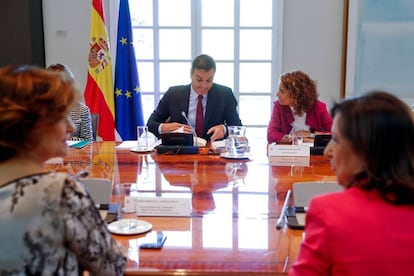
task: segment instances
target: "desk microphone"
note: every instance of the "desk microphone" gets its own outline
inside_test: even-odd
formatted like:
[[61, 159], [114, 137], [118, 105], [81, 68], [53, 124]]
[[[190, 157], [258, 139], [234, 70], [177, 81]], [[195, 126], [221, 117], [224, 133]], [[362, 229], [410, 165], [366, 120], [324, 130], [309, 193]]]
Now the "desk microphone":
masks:
[[195, 143], [196, 139], [197, 136], [194, 129], [191, 124], [187, 116], [186, 117], [186, 113], [183, 111], [181, 111], [181, 114], [185, 119], [187, 123], [190, 127], [193, 135], [194, 137], [194, 141]]
[[285, 220], [286, 215], [286, 211], [288, 207], [290, 199], [291, 194], [291, 190], [289, 189], [287, 192], [283, 206], [280, 214], [275, 226], [277, 230], [278, 230], [282, 229], [283, 225], [283, 223]]

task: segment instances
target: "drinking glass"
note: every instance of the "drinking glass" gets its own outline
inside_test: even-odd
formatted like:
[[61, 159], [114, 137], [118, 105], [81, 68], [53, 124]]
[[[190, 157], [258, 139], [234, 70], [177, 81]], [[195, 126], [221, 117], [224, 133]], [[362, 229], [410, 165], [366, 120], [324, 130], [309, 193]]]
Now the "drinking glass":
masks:
[[116, 196], [118, 207], [118, 217], [120, 218], [119, 223], [119, 227], [123, 230], [133, 229], [137, 227], [137, 215], [138, 217], [137, 210], [138, 210], [137, 205], [138, 204], [137, 199], [138, 192], [137, 191], [136, 183], [120, 183], [116, 185]]
[[116, 184], [116, 188], [117, 202], [120, 209], [121, 217], [123, 213], [124, 214], [132, 213], [136, 213], [137, 208], [136, 203], [136, 199], [138, 195], [137, 187], [136, 183], [118, 183], [120, 184]]
[[225, 147], [227, 152], [231, 155], [237, 156], [238, 155], [243, 155], [249, 152], [250, 150], [248, 142], [248, 140], [245, 135], [246, 127], [242, 126], [229, 126], [227, 127], [228, 131], [228, 136], [225, 141]]
[[291, 132], [292, 145], [302, 145], [303, 143], [303, 130], [297, 130], [293, 128]]
[[149, 146], [148, 127], [146, 126], [137, 126], [137, 142], [138, 150], [143, 150], [141, 151], [148, 150]]

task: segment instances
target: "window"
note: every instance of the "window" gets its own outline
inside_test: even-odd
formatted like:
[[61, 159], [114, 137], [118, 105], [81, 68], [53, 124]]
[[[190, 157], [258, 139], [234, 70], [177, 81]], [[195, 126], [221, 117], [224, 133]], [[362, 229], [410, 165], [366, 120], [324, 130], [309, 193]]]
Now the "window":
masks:
[[238, 103], [239, 112], [243, 125], [264, 130], [263, 135], [270, 118], [281, 69], [280, 47], [281, 43], [282, 1], [270, 0], [129, 0], [138, 68], [142, 94], [145, 121], [157, 105], [164, 92], [171, 86], [190, 83], [190, 75], [191, 59], [201, 53], [209, 54], [216, 60], [217, 68], [214, 81], [232, 88]]
[[399, 97], [414, 109], [414, 97], [412, 93], [412, 76], [414, 72], [414, 57], [411, 52], [414, 46], [414, 21], [413, 16], [414, 6], [414, 2], [401, 0], [391, 2], [386, 5], [381, 5], [376, 1], [357, 1], [353, 0], [349, 2], [350, 20], [348, 37], [347, 70], [346, 97], [351, 97], [358, 96], [367, 91], [379, 89], [389, 91]]

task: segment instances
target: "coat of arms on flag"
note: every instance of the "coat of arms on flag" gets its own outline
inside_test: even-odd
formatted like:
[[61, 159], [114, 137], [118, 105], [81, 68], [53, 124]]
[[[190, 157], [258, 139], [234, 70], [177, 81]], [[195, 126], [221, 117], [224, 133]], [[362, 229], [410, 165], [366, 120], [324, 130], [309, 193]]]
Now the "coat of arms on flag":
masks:
[[[102, 37], [97, 41], [96, 37], [93, 37], [91, 40], [89, 56], [88, 60], [90, 68], [94, 68], [95, 72], [98, 73], [109, 63], [111, 58], [109, 52], [109, 47], [107, 41], [103, 38]], [[101, 65], [97, 68], [95, 68], [99, 65]]]

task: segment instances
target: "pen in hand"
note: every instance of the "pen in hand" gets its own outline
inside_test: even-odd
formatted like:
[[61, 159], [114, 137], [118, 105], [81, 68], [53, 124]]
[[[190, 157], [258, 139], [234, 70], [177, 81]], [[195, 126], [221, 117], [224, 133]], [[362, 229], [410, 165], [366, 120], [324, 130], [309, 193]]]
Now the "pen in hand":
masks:
[[276, 229], [279, 230], [281, 229], [285, 219], [286, 215], [286, 211], [288, 207], [288, 204], [290, 200], [291, 191], [290, 188], [287, 192], [283, 206], [280, 214], [278, 219], [276, 223]]

